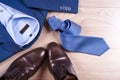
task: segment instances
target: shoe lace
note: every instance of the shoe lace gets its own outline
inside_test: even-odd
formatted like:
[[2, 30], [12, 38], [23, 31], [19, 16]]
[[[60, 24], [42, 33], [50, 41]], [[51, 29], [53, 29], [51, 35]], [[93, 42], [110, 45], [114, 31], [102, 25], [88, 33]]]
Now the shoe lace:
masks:
[[19, 77], [24, 75], [24, 73], [23, 69], [19, 68], [16, 68], [10, 72], [8, 72], [5, 76], [6, 79], [10, 80], [17, 79]]

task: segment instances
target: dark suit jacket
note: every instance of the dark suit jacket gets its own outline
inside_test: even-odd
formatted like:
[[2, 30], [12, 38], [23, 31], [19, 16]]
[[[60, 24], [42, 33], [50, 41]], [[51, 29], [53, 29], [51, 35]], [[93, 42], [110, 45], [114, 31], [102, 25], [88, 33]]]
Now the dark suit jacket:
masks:
[[[31, 42], [28, 44], [22, 47], [20, 47], [16, 44], [8, 33], [5, 27], [0, 23], [0, 62], [8, 58], [16, 53], [20, 51], [28, 48], [36, 41], [40, 34], [44, 23], [44, 21], [48, 12], [48, 10], [60, 11], [64, 12], [77, 13], [78, 9], [78, 0], [50, 0], [52, 1], [46, 0], [0, 0], [1, 3], [2, 1], [2, 3], [7, 5], [13, 8], [22, 12], [35, 18], [39, 21], [40, 25], [40, 29], [41, 28], [39, 32], [32, 42]], [[51, 5], [51, 4], [55, 4], [56, 5]]]

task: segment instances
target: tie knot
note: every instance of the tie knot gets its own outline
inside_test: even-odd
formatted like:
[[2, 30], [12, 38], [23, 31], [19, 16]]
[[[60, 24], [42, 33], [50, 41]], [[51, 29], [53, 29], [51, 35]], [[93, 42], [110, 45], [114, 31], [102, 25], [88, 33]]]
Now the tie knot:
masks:
[[58, 18], [57, 18], [54, 16], [53, 16], [48, 19], [48, 23], [52, 30], [58, 30], [60, 32], [67, 33], [65, 34], [79, 35], [80, 31], [81, 31], [81, 27], [75, 23], [69, 20], [62, 21]]
[[57, 18], [54, 16], [53, 16], [48, 19], [48, 23], [50, 26], [52, 30], [57, 30], [64, 31], [65, 29], [65, 23], [61, 20]]

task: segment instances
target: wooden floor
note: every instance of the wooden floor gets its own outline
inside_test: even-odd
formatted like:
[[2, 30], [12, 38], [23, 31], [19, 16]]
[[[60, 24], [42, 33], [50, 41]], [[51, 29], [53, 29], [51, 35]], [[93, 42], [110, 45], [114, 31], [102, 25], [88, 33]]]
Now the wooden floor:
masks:
[[[69, 19], [82, 26], [82, 31], [80, 35], [103, 37], [107, 43], [110, 47], [110, 49], [101, 56], [95, 56], [82, 53], [75, 53], [71, 52], [67, 53], [71, 60], [73, 64], [73, 66], [76, 71], [79, 80], [120, 80], [120, 0], [80, 0], [79, 3], [79, 10], [78, 14], [74, 14], [55, 12], [50, 12], [47, 17], [47, 18], [54, 15], [57, 17], [63, 19], [61, 20]], [[5, 61], [1, 63], [0, 64], [0, 76], [2, 76], [2, 75], [13, 61], [18, 57], [26, 52], [31, 50], [40, 46], [42, 47], [46, 47], [48, 43], [54, 41], [60, 43], [59, 37], [57, 32], [48, 30], [48, 26], [45, 26], [39, 38], [34, 45], [30, 48], [17, 54]], [[54, 80], [47, 67], [47, 63], [45, 62], [43, 66], [39, 69], [37, 73], [28, 80]]]

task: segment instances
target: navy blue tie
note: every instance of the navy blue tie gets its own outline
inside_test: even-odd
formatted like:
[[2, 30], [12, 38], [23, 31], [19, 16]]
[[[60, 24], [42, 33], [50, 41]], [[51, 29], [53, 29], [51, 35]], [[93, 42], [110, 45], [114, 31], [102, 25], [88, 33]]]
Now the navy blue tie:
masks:
[[81, 27], [75, 23], [69, 20], [65, 20], [64, 22], [54, 16], [53, 16], [48, 19], [48, 23], [52, 30], [58, 30], [59, 32], [60, 37], [62, 46], [63, 46], [63, 48], [69, 51], [76, 52], [80, 52], [90, 54], [99, 56], [103, 54], [105, 51], [109, 49], [108, 45], [107, 45], [103, 39], [103, 38], [96, 37], [82, 36], [79, 35], [81, 30]]

